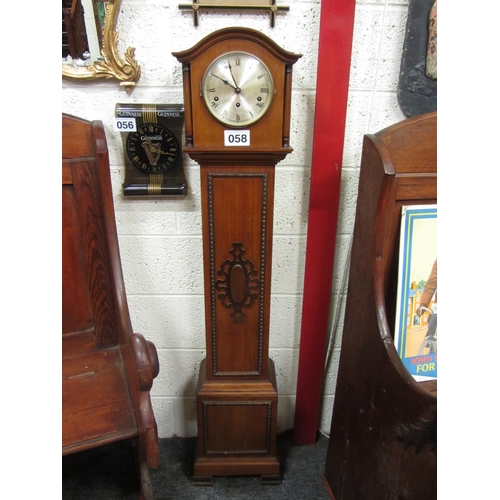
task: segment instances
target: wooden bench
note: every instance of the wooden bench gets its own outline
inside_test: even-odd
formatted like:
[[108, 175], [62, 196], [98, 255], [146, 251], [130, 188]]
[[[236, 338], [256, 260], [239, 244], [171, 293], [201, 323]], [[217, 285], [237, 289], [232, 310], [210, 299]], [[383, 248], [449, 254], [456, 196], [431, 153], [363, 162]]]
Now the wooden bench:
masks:
[[364, 138], [343, 335], [327, 458], [324, 477], [332, 498], [339, 500], [414, 500], [437, 498], [437, 382], [433, 380], [419, 383], [410, 375], [399, 356], [394, 344], [394, 338], [398, 283], [399, 244], [402, 205], [437, 204], [437, 113], [433, 112], [404, 120], [375, 134], [367, 134]]
[[103, 125], [100, 121], [89, 122], [63, 113], [62, 121], [62, 377], [62, 456], [130, 438], [135, 445], [140, 480], [141, 498], [153, 499], [148, 467], [156, 467], [159, 463], [157, 427], [150, 399], [150, 390], [159, 370], [156, 348], [140, 334], [133, 333], [127, 303], [121, 265], [114, 212], [107, 146]]

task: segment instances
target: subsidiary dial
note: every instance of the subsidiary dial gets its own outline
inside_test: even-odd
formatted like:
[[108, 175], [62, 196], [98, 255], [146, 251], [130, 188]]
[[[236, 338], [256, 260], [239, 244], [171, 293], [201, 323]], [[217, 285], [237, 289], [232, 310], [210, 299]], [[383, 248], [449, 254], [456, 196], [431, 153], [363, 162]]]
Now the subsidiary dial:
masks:
[[213, 61], [205, 72], [202, 83], [202, 95], [209, 111], [219, 121], [227, 125], [235, 127], [243, 127], [253, 124], [263, 117], [270, 107], [275, 91], [272, 77], [266, 65], [257, 57], [245, 52], [230, 52], [224, 54]]

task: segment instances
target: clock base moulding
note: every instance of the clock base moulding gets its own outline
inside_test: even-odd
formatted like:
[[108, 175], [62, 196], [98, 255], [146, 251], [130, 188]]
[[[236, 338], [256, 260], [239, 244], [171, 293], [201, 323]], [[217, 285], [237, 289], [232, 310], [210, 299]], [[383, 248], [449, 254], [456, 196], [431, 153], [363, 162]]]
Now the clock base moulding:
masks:
[[236, 383], [232, 381], [207, 381], [206, 359], [200, 365], [197, 399], [198, 424], [199, 428], [193, 478], [193, 485], [212, 485], [212, 476], [249, 475], [260, 475], [262, 484], [281, 484], [280, 465], [276, 448], [276, 424], [278, 396], [273, 362], [269, 359], [270, 380], [260, 380]]

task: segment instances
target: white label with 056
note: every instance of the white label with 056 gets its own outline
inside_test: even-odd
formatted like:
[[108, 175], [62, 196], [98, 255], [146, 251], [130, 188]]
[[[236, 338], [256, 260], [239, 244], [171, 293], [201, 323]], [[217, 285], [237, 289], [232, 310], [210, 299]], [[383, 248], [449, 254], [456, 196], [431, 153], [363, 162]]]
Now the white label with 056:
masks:
[[224, 146], [250, 146], [250, 130], [224, 130]]
[[134, 132], [137, 130], [136, 127], [136, 120], [135, 118], [123, 117], [116, 117], [115, 119], [114, 126], [114, 130], [120, 132]]

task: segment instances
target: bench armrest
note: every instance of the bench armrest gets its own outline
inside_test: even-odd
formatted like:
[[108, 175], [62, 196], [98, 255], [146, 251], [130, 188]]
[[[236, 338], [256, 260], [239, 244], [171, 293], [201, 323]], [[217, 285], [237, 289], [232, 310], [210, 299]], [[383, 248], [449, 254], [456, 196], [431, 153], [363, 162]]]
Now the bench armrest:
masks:
[[142, 391], [147, 391], [151, 389], [154, 378], [156, 378], [159, 373], [159, 364], [157, 352], [155, 345], [151, 342], [146, 340], [142, 334], [133, 333], [130, 338], [132, 350], [134, 354], [138, 369], [139, 385], [139, 389]]

